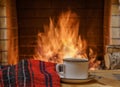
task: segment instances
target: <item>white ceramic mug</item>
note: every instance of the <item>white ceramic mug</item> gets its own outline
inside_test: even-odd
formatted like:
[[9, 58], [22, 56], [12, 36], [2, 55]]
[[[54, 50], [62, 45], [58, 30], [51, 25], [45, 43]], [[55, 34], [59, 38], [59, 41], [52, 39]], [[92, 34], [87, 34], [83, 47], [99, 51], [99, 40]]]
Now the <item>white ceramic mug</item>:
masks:
[[[85, 59], [81, 58], [83, 59], [75, 58], [65, 58], [67, 59], [63, 59], [63, 64], [57, 64], [56, 66], [56, 70], [61, 78], [76, 79], [87, 79], [88, 77], [88, 59]], [[61, 69], [63, 70], [60, 70]]]

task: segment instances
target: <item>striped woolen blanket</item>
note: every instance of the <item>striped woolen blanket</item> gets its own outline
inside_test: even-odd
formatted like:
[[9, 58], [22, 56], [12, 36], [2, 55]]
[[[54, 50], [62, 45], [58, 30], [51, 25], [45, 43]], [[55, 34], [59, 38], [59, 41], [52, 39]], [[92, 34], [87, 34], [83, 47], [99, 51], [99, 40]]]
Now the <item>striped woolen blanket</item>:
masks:
[[37, 60], [30, 59], [28, 60], [23, 60], [18, 63], [19, 64], [8, 66], [1, 66], [0, 73], [0, 87], [60, 87], [60, 79], [55, 69], [55, 65], [56, 65], [55, 63], [45, 62]]

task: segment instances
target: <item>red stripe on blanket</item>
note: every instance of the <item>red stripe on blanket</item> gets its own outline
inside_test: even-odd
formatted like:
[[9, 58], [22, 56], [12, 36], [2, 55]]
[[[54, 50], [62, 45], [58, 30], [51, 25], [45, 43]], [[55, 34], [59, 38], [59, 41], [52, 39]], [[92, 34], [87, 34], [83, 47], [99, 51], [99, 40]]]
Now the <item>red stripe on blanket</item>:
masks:
[[3, 74], [2, 76], [2, 70], [0, 70], [0, 87], [4, 87], [4, 84], [2, 78]]

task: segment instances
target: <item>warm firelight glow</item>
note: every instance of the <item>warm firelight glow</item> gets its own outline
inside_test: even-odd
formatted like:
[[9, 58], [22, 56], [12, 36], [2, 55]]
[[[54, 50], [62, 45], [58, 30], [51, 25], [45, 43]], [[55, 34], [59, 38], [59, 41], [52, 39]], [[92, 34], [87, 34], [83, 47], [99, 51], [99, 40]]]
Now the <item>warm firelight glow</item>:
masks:
[[[34, 57], [36, 59], [44, 61], [48, 61], [58, 63], [62, 63], [63, 58], [87, 58], [88, 60], [88, 55], [90, 55], [89, 57], [94, 54], [92, 52], [88, 54], [87, 55], [86, 49], [87, 51], [87, 44], [85, 39], [81, 39], [81, 36], [79, 34], [79, 23], [80, 23], [78, 18], [77, 14], [76, 14], [69, 10], [69, 11], [62, 13], [59, 17], [57, 22], [50, 18], [50, 22], [49, 25], [45, 25], [44, 28], [44, 33], [41, 33], [41, 31], [38, 35], [38, 45], [36, 49], [36, 51]], [[95, 59], [95, 57], [93, 58], [89, 58], [91, 59], [90, 61], [91, 65]], [[94, 65], [93, 63], [92, 67]], [[99, 65], [98, 63], [97, 65]]]

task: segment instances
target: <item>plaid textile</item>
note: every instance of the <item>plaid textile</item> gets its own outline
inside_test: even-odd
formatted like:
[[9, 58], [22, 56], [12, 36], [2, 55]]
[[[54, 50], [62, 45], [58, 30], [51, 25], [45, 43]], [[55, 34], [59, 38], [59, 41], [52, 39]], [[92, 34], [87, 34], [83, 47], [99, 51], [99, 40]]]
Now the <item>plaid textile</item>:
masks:
[[28, 60], [24, 60], [20, 61], [17, 65], [7, 66], [1, 66], [0, 69], [0, 87], [60, 87], [60, 79], [58, 75], [55, 70], [55, 63], [45, 62], [37, 60], [30, 59]]

